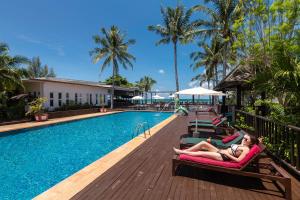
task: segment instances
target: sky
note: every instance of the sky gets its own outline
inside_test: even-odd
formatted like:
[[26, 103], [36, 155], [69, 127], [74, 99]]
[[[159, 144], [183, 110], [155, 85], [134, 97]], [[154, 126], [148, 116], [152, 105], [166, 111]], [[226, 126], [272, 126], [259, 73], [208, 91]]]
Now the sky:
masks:
[[[53, 68], [58, 78], [66, 78], [91, 81], [103, 81], [112, 74], [112, 68], [107, 68], [104, 72], [100, 73], [101, 62], [93, 65], [89, 52], [96, 47], [93, 41], [92, 36], [100, 33], [100, 27], [108, 28], [115, 24], [126, 34], [128, 39], [136, 39], [136, 44], [129, 47], [129, 52], [135, 56], [136, 60], [133, 64], [133, 70], [120, 69], [120, 75], [124, 76], [131, 82], [137, 81], [144, 76], [150, 76], [158, 82], [152, 89], [162, 91], [171, 90], [175, 90], [175, 83], [173, 49], [172, 44], [155, 46], [155, 43], [161, 38], [154, 33], [147, 30], [148, 25], [153, 25], [162, 24], [162, 19], [160, 11], [161, 6], [174, 6], [179, 2], [175, 0], [111, 0], [107, 1], [99, 0], [89, 0], [85, 1], [73, 0], [28, 0], [24, 1], [20, 0], [1, 0], [0, 25], [1, 23], [0, 36], [0, 42], [5, 42], [10, 46], [10, 55], [22, 55], [28, 58], [39, 56], [41, 60], [42, 64], [46, 64]], [[178, 68], [180, 89], [186, 89], [196, 84], [191, 82], [191, 78], [203, 71], [193, 71], [190, 67], [191, 62], [189, 54], [197, 49], [196, 42], [190, 44], [178, 46]], [[202, 4], [203, 0], [182, 0], [180, 1], [187, 9], [198, 4]]]

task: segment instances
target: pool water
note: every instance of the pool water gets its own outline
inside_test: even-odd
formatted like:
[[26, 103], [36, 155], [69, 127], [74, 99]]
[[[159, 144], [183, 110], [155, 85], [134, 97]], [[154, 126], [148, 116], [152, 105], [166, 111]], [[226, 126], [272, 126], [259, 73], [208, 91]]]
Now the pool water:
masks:
[[172, 113], [142, 112], [125, 112], [59, 124], [15, 132], [11, 134], [4, 133], [0, 133], [0, 199], [30, 199], [41, 193], [91, 163], [125, 143], [132, 139], [135, 127], [138, 123], [147, 122], [150, 128], [172, 115]]

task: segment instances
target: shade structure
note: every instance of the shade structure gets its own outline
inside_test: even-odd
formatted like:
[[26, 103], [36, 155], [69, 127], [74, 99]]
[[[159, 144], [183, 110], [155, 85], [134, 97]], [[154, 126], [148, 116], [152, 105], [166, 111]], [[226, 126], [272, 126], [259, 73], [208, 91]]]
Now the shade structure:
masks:
[[134, 100], [142, 100], [144, 98], [140, 96], [135, 96], [131, 99]]
[[215, 96], [226, 96], [226, 94], [224, 93], [212, 90], [201, 87], [194, 87], [196, 88], [192, 88], [179, 91], [174, 94], [190, 95], [202, 95], [206, 96], [210, 95]]
[[156, 99], [163, 99], [165, 98], [158, 95], [155, 95], [151, 98]]

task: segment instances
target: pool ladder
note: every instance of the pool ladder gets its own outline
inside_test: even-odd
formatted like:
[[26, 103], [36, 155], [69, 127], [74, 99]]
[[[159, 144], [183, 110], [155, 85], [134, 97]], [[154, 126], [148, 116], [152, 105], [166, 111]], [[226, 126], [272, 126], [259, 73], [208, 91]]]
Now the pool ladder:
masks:
[[135, 128], [135, 129], [132, 135], [132, 138], [136, 137], [140, 132], [142, 128], [143, 132], [144, 130], [144, 138], [146, 138], [147, 131], [148, 131], [148, 135], [151, 136], [149, 124], [146, 122], [140, 122], [142, 123], [138, 123]]

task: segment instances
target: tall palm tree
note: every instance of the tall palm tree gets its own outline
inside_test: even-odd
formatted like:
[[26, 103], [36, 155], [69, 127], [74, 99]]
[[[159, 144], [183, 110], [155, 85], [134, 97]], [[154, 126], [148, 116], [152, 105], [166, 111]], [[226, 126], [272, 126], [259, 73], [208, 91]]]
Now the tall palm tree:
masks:
[[191, 66], [193, 69], [195, 71], [200, 68], [204, 67], [206, 72], [206, 76], [208, 80], [210, 80], [214, 79], [217, 85], [218, 81], [218, 74], [219, 76], [218, 69], [218, 64], [219, 66], [221, 60], [222, 54], [220, 51], [222, 49], [222, 45], [218, 38], [213, 38], [210, 43], [210, 45], [206, 44], [208, 43], [200, 42], [198, 43], [198, 47], [204, 51], [198, 51], [190, 53], [190, 57], [194, 63]]
[[42, 66], [41, 62], [39, 57], [33, 57], [29, 65], [27, 71], [28, 69], [29, 76], [30, 78], [47, 77], [54, 77], [56, 76], [54, 72], [53, 68], [50, 68], [50, 71], [48, 65], [46, 65]]
[[23, 88], [23, 85], [21, 79], [23, 76], [23, 69], [18, 67], [20, 66], [20, 65], [28, 63], [30, 61], [28, 59], [22, 56], [13, 56], [13, 57], [9, 55], [9, 49], [8, 45], [4, 43], [0, 43], [0, 91], [16, 89], [14, 88], [19, 87]]
[[205, 13], [205, 19], [201, 19], [201, 24], [206, 28], [202, 32], [205, 36], [212, 37], [210, 36], [216, 37], [220, 37], [223, 43], [221, 53], [222, 51], [222, 57], [221, 57], [223, 65], [223, 79], [226, 75], [226, 71], [229, 67], [228, 60], [235, 56], [230, 53], [232, 53], [231, 48], [235, 40], [235, 37], [233, 29], [233, 23], [237, 20], [241, 18], [242, 12], [242, 0], [205, 0], [208, 2], [212, 3], [210, 7], [208, 7], [201, 5], [194, 6], [193, 9], [195, 11], [199, 11]]
[[154, 25], [148, 26], [148, 30], [154, 32], [158, 34], [162, 37], [156, 44], [157, 45], [163, 44], [167, 44], [171, 42], [173, 43], [174, 53], [174, 67], [175, 71], [176, 91], [179, 91], [178, 69], [177, 66], [177, 46], [178, 42], [185, 44], [191, 41], [199, 32], [197, 29], [198, 25], [198, 21], [191, 22], [190, 19], [193, 12], [191, 8], [186, 11], [182, 5], [180, 5], [173, 8], [169, 7], [165, 8], [161, 7], [161, 12], [163, 20], [163, 25]]
[[133, 68], [132, 62], [130, 62], [136, 58], [128, 52], [128, 46], [135, 44], [135, 40], [130, 39], [126, 42], [126, 35], [121, 32], [118, 27], [112, 26], [109, 31], [103, 28], [99, 31], [103, 34], [101, 35], [97, 35], [93, 36], [94, 42], [99, 46], [94, 48], [90, 53], [92, 57], [93, 62], [96, 63], [102, 59], [104, 60], [101, 68], [101, 72], [106, 68], [112, 64], [112, 68], [113, 84], [111, 95], [111, 109], [113, 109], [114, 90], [115, 86], [115, 82], [114, 80], [115, 76], [119, 74], [119, 63], [123, 66], [124, 69], [128, 69], [128, 66]]
[[155, 83], [156, 85], [156, 81], [150, 77], [146, 76], [145, 76], [139, 80], [137, 84], [140, 89], [145, 92], [145, 96], [146, 102], [147, 104], [147, 92], [149, 92], [153, 86]]

